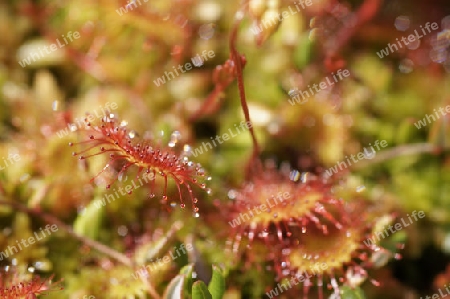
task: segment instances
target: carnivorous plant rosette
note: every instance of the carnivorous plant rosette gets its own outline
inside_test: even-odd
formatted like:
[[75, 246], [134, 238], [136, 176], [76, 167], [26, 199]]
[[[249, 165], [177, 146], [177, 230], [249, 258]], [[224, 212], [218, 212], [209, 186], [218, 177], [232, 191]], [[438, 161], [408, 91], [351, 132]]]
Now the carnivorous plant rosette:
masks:
[[[373, 266], [372, 257], [374, 253], [386, 250], [378, 245], [366, 245], [363, 241], [370, 237], [375, 220], [366, 210], [369, 204], [358, 198], [346, 203], [334, 193], [333, 183], [322, 176], [316, 176], [310, 173], [304, 173], [284, 167], [277, 171], [273, 162], [269, 161], [262, 172], [255, 175], [239, 189], [230, 191], [228, 195], [233, 201], [228, 222], [233, 229], [233, 236], [229, 244], [235, 254], [245, 253], [246, 262], [265, 261], [272, 265], [267, 267], [277, 274], [276, 281], [297, 276], [302, 285], [306, 297], [312, 285], [318, 286], [318, 298], [323, 298], [323, 288], [324, 282], [336, 295], [340, 293], [339, 283], [356, 287], [368, 277], [367, 270]], [[265, 249], [265, 257], [255, 257], [260, 250], [252, 250], [261, 244]]]

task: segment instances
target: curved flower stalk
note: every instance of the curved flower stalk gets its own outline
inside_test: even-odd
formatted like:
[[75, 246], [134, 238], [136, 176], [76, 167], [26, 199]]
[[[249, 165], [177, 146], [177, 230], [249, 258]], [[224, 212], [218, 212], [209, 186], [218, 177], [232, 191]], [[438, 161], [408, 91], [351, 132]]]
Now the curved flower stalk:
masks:
[[[164, 189], [162, 199], [166, 202], [168, 198], [167, 193], [168, 181], [171, 180], [177, 187], [180, 198], [181, 208], [185, 207], [182, 195], [181, 186], [184, 186], [188, 192], [191, 199], [194, 211], [198, 211], [196, 204], [199, 200], [193, 195], [192, 184], [206, 190], [206, 185], [203, 181], [205, 177], [205, 171], [199, 163], [195, 163], [189, 160], [188, 156], [189, 148], [185, 146], [185, 151], [180, 154], [176, 153], [173, 149], [178, 141], [179, 133], [174, 131], [172, 138], [167, 147], [163, 147], [159, 141], [157, 144], [153, 140], [145, 139], [139, 142], [134, 140], [137, 135], [134, 131], [128, 131], [126, 127], [127, 121], [119, 122], [112, 113], [108, 116], [103, 118], [100, 126], [94, 126], [87, 122], [87, 126], [92, 133], [87, 140], [77, 144], [90, 144], [87, 148], [79, 152], [74, 152], [73, 155], [78, 156], [80, 160], [84, 160], [94, 156], [105, 154], [109, 154], [109, 161], [103, 169], [91, 181], [95, 179], [109, 168], [115, 166], [121, 162], [123, 163], [114, 181], [121, 179], [122, 175], [132, 166], [138, 166], [138, 176], [144, 172], [150, 180], [150, 198], [156, 197], [154, 192], [156, 177], [159, 176], [163, 178], [164, 182]], [[105, 187], [109, 190], [111, 183]], [[69, 143], [71, 147], [75, 143]], [[210, 194], [210, 188], [206, 191]], [[98, 151], [93, 152], [94, 149], [98, 149]], [[132, 190], [127, 193], [131, 194]]]

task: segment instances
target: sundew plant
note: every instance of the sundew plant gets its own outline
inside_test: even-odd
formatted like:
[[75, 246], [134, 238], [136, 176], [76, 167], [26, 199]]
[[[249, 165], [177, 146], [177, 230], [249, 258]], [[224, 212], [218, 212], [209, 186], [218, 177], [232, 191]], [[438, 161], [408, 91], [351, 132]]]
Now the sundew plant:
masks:
[[392, 0], [88, 0], [7, 0], [0, 3], [0, 298], [136, 299], [257, 299], [261, 298], [304, 299], [395, 299], [444, 298], [450, 294], [450, 6], [446, 1]]

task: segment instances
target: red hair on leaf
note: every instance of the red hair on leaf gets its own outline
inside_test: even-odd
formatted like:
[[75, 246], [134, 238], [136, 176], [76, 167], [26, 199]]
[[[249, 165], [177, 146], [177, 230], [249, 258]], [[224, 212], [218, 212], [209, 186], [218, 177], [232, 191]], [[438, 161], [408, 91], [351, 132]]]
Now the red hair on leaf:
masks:
[[[73, 155], [78, 156], [81, 161], [91, 157], [104, 154], [109, 154], [110, 160], [103, 169], [95, 177], [90, 180], [93, 181], [110, 167], [113, 167], [116, 162], [123, 162], [124, 164], [120, 169], [115, 180], [106, 186], [108, 190], [111, 184], [118, 180], [131, 166], [138, 166], [138, 175], [145, 171], [148, 175], [152, 176], [150, 190], [150, 198], [156, 197], [154, 193], [155, 181], [157, 175], [161, 176], [164, 180], [163, 200], [167, 200], [167, 190], [169, 178], [173, 181], [177, 187], [180, 198], [180, 207], [185, 208], [182, 196], [181, 186], [184, 185], [189, 194], [193, 205], [194, 212], [198, 211], [196, 204], [198, 200], [193, 195], [192, 184], [204, 189], [207, 187], [204, 182], [205, 172], [200, 164], [190, 161], [188, 157], [189, 151], [184, 151], [180, 154], [175, 152], [173, 148], [177, 142], [179, 136], [175, 136], [175, 140], [170, 142], [168, 147], [163, 147], [160, 141], [157, 143], [150, 139], [145, 139], [139, 142], [134, 141], [137, 134], [133, 131], [126, 130], [126, 122], [119, 123], [114, 115], [111, 113], [109, 117], [105, 116], [100, 126], [93, 126], [85, 119], [88, 128], [93, 131], [88, 140], [77, 143], [80, 144], [91, 144], [87, 148], [79, 152], [74, 152]], [[98, 151], [92, 152], [96, 147]], [[69, 143], [71, 147], [75, 143]], [[208, 195], [211, 189], [207, 189]], [[174, 132], [173, 136], [178, 132]]]

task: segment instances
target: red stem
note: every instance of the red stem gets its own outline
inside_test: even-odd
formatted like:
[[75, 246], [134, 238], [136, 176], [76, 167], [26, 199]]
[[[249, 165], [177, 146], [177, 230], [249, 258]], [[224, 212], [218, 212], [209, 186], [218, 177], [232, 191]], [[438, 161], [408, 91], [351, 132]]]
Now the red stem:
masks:
[[[236, 43], [239, 26], [242, 20], [242, 16], [239, 16], [235, 21], [232, 28], [229, 43], [231, 56], [235, 64], [236, 68], [236, 74], [239, 91], [239, 94], [242, 108], [246, 121], [251, 124], [250, 116], [245, 94], [245, 88], [243, 78], [243, 69], [241, 60], [241, 56], [236, 48]], [[253, 144], [253, 154], [249, 164], [253, 161], [259, 156], [260, 150], [253, 126], [252, 125], [249, 129]], [[245, 14], [241, 8], [236, 14]]]

